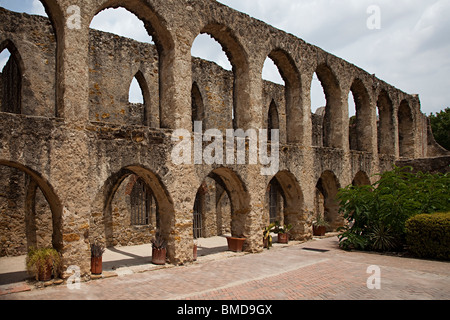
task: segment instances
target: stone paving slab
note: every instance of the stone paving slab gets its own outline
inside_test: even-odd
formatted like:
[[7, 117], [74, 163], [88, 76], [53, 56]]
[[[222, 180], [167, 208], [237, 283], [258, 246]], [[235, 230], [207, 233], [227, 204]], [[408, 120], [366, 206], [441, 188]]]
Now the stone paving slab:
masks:
[[[0, 299], [7, 299], [94, 300], [98, 299], [111, 300], [244, 300], [369, 300], [446, 300], [450, 299], [450, 264], [446, 262], [424, 260], [369, 253], [343, 251], [337, 248], [337, 238], [333, 237], [285, 246], [278, 246], [257, 254], [241, 254], [223, 259], [201, 261], [183, 266], [167, 267], [145, 272], [121, 275], [110, 278], [81, 283], [79, 289], [69, 289], [65, 284], [25, 292], [13, 293], [1, 296]], [[367, 268], [372, 265], [378, 266], [380, 270], [380, 289], [368, 289], [367, 284], [368, 278], [374, 274], [367, 272]]]

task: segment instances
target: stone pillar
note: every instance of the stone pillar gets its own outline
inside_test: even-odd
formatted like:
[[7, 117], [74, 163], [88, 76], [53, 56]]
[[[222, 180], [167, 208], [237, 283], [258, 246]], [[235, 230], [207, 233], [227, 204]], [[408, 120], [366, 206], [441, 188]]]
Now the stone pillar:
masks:
[[57, 116], [64, 118], [65, 129], [55, 141], [51, 151], [51, 183], [56, 191], [62, 206], [62, 219], [61, 223], [63, 247], [62, 246], [63, 270], [72, 265], [80, 267], [82, 275], [90, 272], [90, 254], [88, 237], [91, 195], [89, 176], [90, 172], [89, 145], [88, 137], [84, 128], [88, 120], [89, 114], [88, 85], [88, 47], [89, 41], [90, 7], [85, 1], [77, 0], [59, 0], [56, 5], [49, 6], [53, 21], [56, 26], [57, 48], [57, 85], [56, 92]]

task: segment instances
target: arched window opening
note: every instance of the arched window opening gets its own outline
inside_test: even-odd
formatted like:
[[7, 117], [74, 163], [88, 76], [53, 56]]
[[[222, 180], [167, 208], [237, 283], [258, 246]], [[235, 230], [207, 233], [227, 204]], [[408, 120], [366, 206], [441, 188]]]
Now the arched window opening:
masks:
[[311, 85], [311, 112], [314, 113], [320, 113], [321, 109], [325, 109], [325, 107], [327, 103], [327, 98], [325, 97], [325, 93], [323, 92], [323, 88], [318, 76], [317, 77], [317, 73], [314, 72]]
[[231, 204], [227, 189], [223, 182], [221, 177], [213, 173], [206, 177], [197, 191], [193, 211], [193, 235], [194, 239], [205, 238], [227, 235], [231, 234]]
[[399, 149], [399, 153], [400, 157], [409, 158], [414, 158], [414, 148], [413, 119], [411, 110], [409, 105], [407, 101], [403, 100], [400, 105], [398, 112], [398, 131]]
[[325, 109], [326, 103], [326, 97], [321, 83], [318, 77], [316, 71], [313, 75], [311, 86], [311, 112], [314, 113], [320, 114], [323, 109]]
[[21, 3], [24, 1], [10, 0], [2, 0], [1, 2], [1, 6], [6, 9], [11, 11], [30, 14], [31, 15], [38, 15], [46, 17], [48, 17], [48, 16], [43, 5], [41, 1], [37, 0], [30, 1], [26, 1], [30, 3]]
[[[201, 33], [195, 39], [191, 48], [191, 53], [192, 57], [200, 58], [210, 64], [210, 68], [193, 68], [195, 74], [193, 74], [194, 80], [197, 80], [196, 86], [201, 85], [207, 93], [212, 99], [220, 99], [224, 107], [219, 115], [217, 112], [211, 113], [212, 121], [219, 127], [229, 128], [235, 125], [236, 121], [236, 111], [235, 94], [230, 94], [230, 90], [220, 87], [215, 87], [211, 81], [208, 85], [202, 84], [201, 80], [210, 78], [210, 74], [202, 74], [207, 70], [213, 70], [214, 76], [230, 82], [233, 86], [233, 92], [235, 91], [234, 76], [234, 71], [231, 79], [230, 76], [233, 68], [221, 42], [217, 40], [211, 35], [207, 33]], [[192, 88], [192, 122], [197, 121], [203, 121], [206, 112], [204, 103], [197, 86]]]
[[97, 241], [104, 243], [108, 247], [137, 245], [149, 243], [156, 229], [160, 228], [161, 221], [159, 213], [159, 207], [154, 193], [152, 189], [143, 178], [136, 174], [124, 171], [125, 175], [116, 182], [108, 201], [106, 208], [105, 215], [101, 221], [93, 221], [91, 231], [93, 237], [98, 237]]
[[349, 96], [349, 113], [350, 117], [349, 124], [349, 142], [350, 150], [364, 151], [371, 152], [372, 150], [372, 127], [375, 123], [372, 124], [371, 120], [372, 118], [369, 98], [368, 93], [363, 83], [360, 79], [355, 79], [350, 89]]
[[311, 110], [312, 132], [312, 146], [323, 147], [323, 125], [325, 113], [326, 99], [322, 86], [318, 78], [316, 73], [314, 73], [312, 78], [310, 98], [311, 98]]
[[357, 140], [356, 119], [357, 121], [356, 114], [355, 99], [352, 90], [351, 92], [350, 90], [348, 99], [349, 115], [349, 142], [350, 150], [357, 150], [357, 146], [358, 142]]
[[273, 178], [270, 183], [269, 188], [269, 223], [272, 223], [276, 221], [280, 222], [280, 224], [284, 225], [284, 210], [285, 204], [283, 191], [277, 179], [278, 178]]
[[133, 188], [130, 194], [131, 213], [130, 217], [131, 225], [140, 226], [153, 225], [157, 228], [159, 228], [159, 220], [157, 214], [156, 205], [154, 197], [151, 191], [142, 180], [143, 179], [138, 179], [134, 184]]
[[362, 171], [359, 171], [355, 176], [352, 182], [352, 185], [355, 186], [367, 186], [371, 184], [370, 180], [366, 173]]
[[[52, 247], [58, 250], [62, 250], [61, 217], [62, 211], [61, 206], [57, 197], [49, 184], [40, 177], [40, 175], [16, 163], [0, 161], [0, 212], [0, 233], [3, 239], [0, 243], [0, 257], [25, 255], [30, 248], [41, 248]], [[24, 280], [27, 277], [25, 273]]]
[[192, 86], [191, 94], [192, 114], [192, 130], [194, 130], [194, 122], [198, 121], [202, 123], [202, 127], [204, 131], [206, 129], [204, 124], [205, 116], [205, 110], [201, 93], [197, 84], [197, 83], [194, 82]]
[[159, 95], [159, 56], [152, 35], [149, 23], [145, 23], [135, 14], [122, 7], [104, 9], [95, 15], [90, 24], [89, 67], [89, 78], [90, 118], [99, 121], [138, 125], [156, 125], [159, 120], [159, 112], [155, 102], [151, 101], [150, 91], [153, 97]]
[[200, 192], [198, 192], [194, 203], [193, 214], [193, 235], [194, 239], [198, 239], [203, 237], [203, 223], [204, 205], [205, 203], [204, 194]]
[[271, 58], [267, 57], [264, 63], [263, 69], [262, 72], [262, 79], [268, 81], [278, 84], [283, 85], [285, 85], [285, 82], [280, 73], [278, 68], [274, 62]]
[[[245, 129], [253, 120], [247, 110], [250, 104], [249, 73], [248, 58], [234, 31], [225, 25], [212, 23], [204, 26], [194, 40], [192, 45], [191, 52], [192, 56], [215, 62], [209, 65], [208, 69], [213, 70], [214, 77], [225, 79], [225, 83], [221, 82], [224, 86], [215, 85], [205, 92], [209, 99], [218, 99], [222, 105], [220, 115], [221, 119], [217, 119], [216, 127]], [[193, 71], [193, 77], [201, 75], [207, 78], [211, 76], [211, 72], [204, 74], [205, 68], [197, 68], [197, 74]], [[206, 63], [195, 61], [198, 59], [193, 59], [194, 63], [194, 68], [196, 63]], [[198, 83], [204, 88], [203, 83]]]
[[141, 87], [140, 86], [138, 81], [135, 76], [130, 84], [129, 95], [129, 102], [132, 103], [143, 104], [144, 102], [144, 98]]
[[232, 66], [220, 43], [213, 37], [208, 34], [204, 33], [198, 35], [195, 39], [192, 45], [191, 51], [191, 55], [217, 64], [224, 69], [230, 71], [232, 70]]
[[268, 118], [267, 123], [268, 135], [268, 139], [271, 140], [272, 136], [272, 130], [279, 130], [280, 128], [279, 121], [279, 117], [277, 109], [277, 107], [273, 99], [269, 107]]
[[[198, 188], [193, 206], [192, 224], [193, 238], [197, 240], [198, 248], [198, 255], [203, 256], [223, 250], [226, 246], [227, 241], [224, 237], [244, 237], [246, 216], [243, 212], [247, 212], [248, 204], [248, 194], [243, 185], [239, 177], [230, 169], [222, 167], [214, 170], [207, 175]], [[207, 238], [215, 238], [213, 246], [210, 242], [202, 240]]]
[[22, 73], [19, 62], [14, 53], [14, 48], [12, 42], [8, 42], [0, 46], [0, 87], [0, 111], [17, 114], [21, 114], [22, 77]]
[[[168, 243], [168, 247], [172, 246], [169, 238], [174, 226], [173, 217], [173, 202], [165, 187], [158, 176], [149, 169], [135, 165], [125, 167], [110, 175], [98, 191], [92, 203], [92, 213], [89, 222], [89, 241], [103, 244], [107, 247], [146, 245], [150, 247], [147, 251], [149, 256], [151, 253], [151, 240], [158, 232]], [[132, 255], [137, 258], [129, 263], [134, 264], [142, 264], [143, 260], [147, 261], [147, 257], [139, 257]], [[109, 270], [120, 265], [121, 261], [109, 261], [108, 268]], [[169, 260], [174, 258], [168, 253]], [[121, 249], [112, 248], [113, 252]]]
[[146, 102], [150, 101], [150, 95], [147, 83], [142, 72], [138, 71], [132, 80], [130, 86], [128, 96], [128, 111], [129, 119], [126, 121], [131, 124], [142, 125], [149, 125], [148, 119], [150, 118], [149, 111], [148, 103]]
[[281, 49], [278, 48], [271, 51], [266, 59], [265, 66], [263, 69], [263, 73], [271, 73], [271, 78], [279, 84], [284, 84], [284, 97], [285, 99], [284, 106], [279, 106], [284, 112], [286, 125], [280, 126], [278, 127], [286, 130], [286, 141], [292, 143], [302, 143], [304, 140], [304, 127], [303, 122], [304, 118], [302, 104], [302, 96], [300, 75], [296, 65], [289, 53]]
[[[343, 114], [341, 98], [341, 90], [337, 79], [330, 68], [326, 64], [322, 64], [317, 67], [316, 72], [317, 77], [323, 89], [326, 101], [325, 106], [322, 129], [323, 135], [323, 147], [339, 148], [343, 148]], [[314, 86], [314, 79], [313, 84]]]
[[339, 214], [339, 203], [337, 199], [337, 193], [340, 187], [340, 185], [336, 177], [333, 172], [329, 171], [325, 171], [318, 180], [316, 187], [315, 206], [315, 210], [316, 220], [319, 216], [323, 219], [328, 223], [327, 231], [335, 231], [339, 227], [343, 226], [344, 222], [343, 216]]
[[149, 34], [144, 25], [144, 22], [135, 15], [123, 7], [117, 8], [108, 8], [95, 15], [90, 24], [90, 28], [114, 34], [141, 42], [154, 44], [153, 38]]
[[290, 171], [279, 171], [270, 181], [266, 189], [265, 200], [265, 207], [262, 224], [267, 226], [271, 223], [278, 221], [282, 225], [291, 225], [292, 228], [289, 233], [289, 239], [302, 239], [307, 232], [305, 226], [307, 218], [304, 208], [303, 194], [297, 179]]
[[[273, 60], [269, 57], [267, 57], [264, 64], [262, 72], [262, 79], [285, 87], [285, 82], [281, 75], [277, 66]], [[272, 130], [280, 130], [280, 123], [277, 105], [276, 105], [274, 100], [272, 98], [267, 115], [267, 123], [266, 127], [268, 131], [267, 133], [268, 141], [272, 139]], [[273, 85], [266, 86], [266, 84], [263, 84], [264, 88], [263, 92], [266, 93], [267, 91], [270, 96], [271, 89]], [[283, 88], [284, 94], [286, 96], [286, 88]], [[285, 105], [281, 108], [285, 109]]]
[[388, 93], [383, 89], [379, 96], [377, 101], [378, 121], [377, 129], [378, 139], [378, 153], [381, 154], [395, 155], [395, 149], [393, 146], [395, 145], [395, 141], [393, 113], [393, 105]]

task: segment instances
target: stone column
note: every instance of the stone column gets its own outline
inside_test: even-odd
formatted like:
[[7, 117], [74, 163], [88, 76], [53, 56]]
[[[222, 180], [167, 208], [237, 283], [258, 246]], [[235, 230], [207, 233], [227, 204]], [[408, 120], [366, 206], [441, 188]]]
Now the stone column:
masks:
[[64, 118], [64, 129], [57, 133], [59, 137], [55, 138], [54, 145], [51, 150], [51, 179], [62, 206], [62, 230], [63, 246], [62, 250], [63, 262], [63, 271], [72, 264], [80, 267], [82, 275], [89, 273], [90, 265], [90, 256], [88, 238], [90, 207], [89, 156], [89, 144], [88, 137], [84, 128], [88, 120], [89, 111], [88, 88], [88, 48], [89, 40], [90, 6], [86, 5], [86, 1], [76, 0], [58, 0], [59, 9], [51, 5], [53, 19], [56, 26], [57, 40], [57, 86], [56, 90], [57, 116]]

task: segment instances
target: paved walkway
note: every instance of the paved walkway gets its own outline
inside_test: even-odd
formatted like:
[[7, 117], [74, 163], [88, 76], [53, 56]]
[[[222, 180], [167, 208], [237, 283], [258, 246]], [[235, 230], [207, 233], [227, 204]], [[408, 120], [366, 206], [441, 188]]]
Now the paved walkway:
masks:
[[[130, 272], [123, 272], [118, 276], [81, 283], [79, 289], [69, 289], [66, 284], [55, 285], [40, 289], [0, 295], [0, 299], [6, 300], [21, 299], [107, 299], [151, 299], [164, 300], [177, 299], [202, 300], [206, 299], [223, 300], [287, 300], [291, 299], [298, 300], [332, 300], [336, 299], [353, 300], [402, 300], [406, 299], [431, 300], [450, 300], [450, 263], [416, 259], [371, 253], [349, 252], [338, 249], [336, 236], [300, 243], [292, 242], [288, 245], [277, 245], [273, 248], [257, 254], [239, 254], [228, 252], [212, 254], [199, 258], [197, 262], [183, 266], [167, 266], [150, 270], [138, 270], [127, 267]], [[373, 272], [367, 269], [371, 266], [376, 266]], [[368, 284], [375, 289], [369, 289]]]

